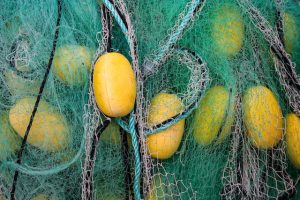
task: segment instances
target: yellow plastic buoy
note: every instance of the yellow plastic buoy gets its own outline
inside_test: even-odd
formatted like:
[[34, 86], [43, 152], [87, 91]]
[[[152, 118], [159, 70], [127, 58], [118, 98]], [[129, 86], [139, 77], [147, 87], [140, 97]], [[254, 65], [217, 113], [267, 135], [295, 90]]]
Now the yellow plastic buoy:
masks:
[[20, 148], [21, 144], [21, 138], [16, 134], [11, 126], [10, 127], [8, 116], [8, 112], [3, 112], [0, 116], [0, 159], [1, 161], [5, 160], [12, 155]]
[[288, 13], [284, 13], [283, 16], [283, 22], [284, 40], [285, 48], [288, 53], [292, 53], [293, 48], [294, 44], [295, 44], [298, 42], [297, 39], [299, 32], [297, 29], [297, 25], [295, 19], [293, 15]]
[[243, 98], [243, 115], [244, 121], [249, 139], [252, 141], [253, 145], [259, 148], [265, 149], [270, 148], [278, 144], [283, 135], [283, 118], [281, 110], [278, 102], [272, 92], [267, 88], [263, 86], [256, 86], [248, 89], [245, 94]]
[[230, 100], [230, 93], [225, 87], [221, 86], [215, 86], [207, 91], [205, 95], [201, 101], [196, 111], [194, 120], [193, 125], [193, 134], [195, 139], [199, 144], [204, 145], [209, 145], [214, 139], [218, 143], [222, 141], [230, 133], [234, 118], [234, 99], [232, 96]]
[[[70, 142], [70, 134], [66, 119], [49, 104], [45, 101], [41, 100], [36, 114], [28, 137], [27, 142], [32, 145], [38, 148], [43, 150], [52, 152], [61, 150], [65, 148]], [[36, 99], [32, 97], [26, 97], [17, 101], [15, 105], [10, 109], [9, 114], [9, 120], [11, 125], [16, 132], [22, 137], [24, 137], [34, 106]]]
[[287, 153], [290, 160], [294, 165], [295, 167], [300, 168], [300, 118], [296, 115], [293, 113], [291, 113], [287, 115], [286, 120], [286, 135]]
[[92, 55], [92, 51], [88, 48], [83, 46], [75, 45], [66, 45], [57, 49], [53, 60], [53, 72], [56, 77], [61, 81], [68, 85], [74, 86], [77, 85], [81, 85], [88, 80], [89, 70], [91, 65]]
[[106, 53], [98, 58], [94, 68], [93, 77], [93, 86], [95, 98], [98, 106], [101, 111], [106, 115], [112, 117], [121, 117], [125, 116], [130, 113], [134, 106], [136, 95], [136, 82], [135, 75], [129, 62], [122, 54], [118, 53]]
[[244, 24], [242, 15], [238, 8], [233, 5], [229, 4], [225, 4], [225, 5], [218, 7], [214, 12], [212, 20], [212, 38], [215, 44], [215, 50], [222, 55], [228, 56], [228, 57], [236, 55], [241, 49], [243, 44], [244, 37]]
[[[167, 159], [171, 157], [177, 150], [179, 146], [184, 132], [184, 128], [185, 120], [183, 119], [165, 130], [157, 133], [152, 134], [147, 137], [148, 152], [153, 158], [162, 159]], [[179, 97], [174, 94], [160, 93], [152, 99], [151, 104], [149, 109], [148, 122], [148, 126], [152, 127], [178, 114], [184, 110], [184, 106]]]

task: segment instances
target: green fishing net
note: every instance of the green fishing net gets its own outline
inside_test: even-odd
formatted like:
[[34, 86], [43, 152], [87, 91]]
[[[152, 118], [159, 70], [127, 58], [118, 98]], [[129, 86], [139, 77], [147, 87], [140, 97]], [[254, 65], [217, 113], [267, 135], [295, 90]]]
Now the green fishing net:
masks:
[[[87, 101], [89, 68], [97, 46], [96, 34], [101, 29], [100, 18], [98, 11], [98, 4], [93, 1], [83, 1], [79, 2], [65, 1], [61, 4], [61, 15], [59, 27], [59, 35], [57, 40], [53, 66], [48, 77], [31, 129], [27, 142], [23, 150], [22, 161], [19, 165], [16, 161], [21, 148], [22, 138], [25, 132], [44, 77], [55, 37], [56, 25], [58, 18], [58, 3], [54, 1], [1, 1], [1, 8], [1, 79], [1, 123], [0, 127], [1, 141], [1, 198], [9, 198], [14, 184], [16, 199], [74, 199], [81, 197], [81, 165], [80, 160], [84, 151], [84, 142], [85, 138], [83, 118], [84, 108]], [[14, 179], [15, 171], [20, 172], [16, 182]]]
[[[97, 199], [111, 200], [124, 199], [278, 199], [299, 199], [299, 170], [288, 150], [292, 146], [298, 156], [300, 131], [291, 144], [287, 139], [289, 123], [286, 115], [293, 113], [300, 116], [300, 5], [299, 1], [225, 0], [90, 0], [74, 1], [70, 0], [46, 1], [0, 1], [0, 199]], [[130, 61], [136, 80], [136, 99], [134, 109], [126, 116], [119, 118], [105, 116], [96, 103], [92, 79], [96, 61], [107, 52], [120, 52]]]
[[[296, 21], [289, 23], [285, 13], [293, 11], [295, 19], [298, 18], [296, 2], [282, 2], [278, 4], [271, 1], [206, 1], [174, 48], [186, 48], [200, 56], [206, 64], [210, 80], [207, 88], [201, 88], [207, 93], [200, 97], [199, 108], [188, 117], [185, 122], [185, 129], [180, 146], [172, 157], [166, 160], [158, 159], [151, 159], [152, 167], [149, 173], [153, 180], [144, 184], [149, 186], [150, 194], [155, 197], [163, 199], [186, 199], [190, 198], [205, 199], [216, 199], [221, 197], [226, 199], [259, 198], [273, 199], [286, 197], [294, 188], [291, 178], [287, 173], [287, 160], [285, 151], [286, 147], [282, 125], [276, 127], [282, 134], [275, 145], [271, 149], [257, 148], [247, 136], [247, 131], [257, 128], [250, 125], [245, 125], [246, 112], [243, 107], [243, 97], [248, 89], [258, 86], [263, 86], [270, 89], [279, 103], [282, 113], [279, 118], [283, 121], [285, 116], [292, 111], [297, 112], [298, 108], [294, 108], [298, 97], [289, 98], [289, 86], [282, 86], [287, 83], [280, 77], [285, 73], [275, 68], [274, 59], [274, 49], [270, 48], [274, 41], [273, 35], [278, 38], [276, 31], [280, 31], [278, 25], [278, 11], [282, 12], [283, 22], [282, 27], [286, 47], [294, 37], [293, 50], [288, 52], [291, 56], [293, 62], [297, 62], [299, 41], [296, 31], [290, 31], [297, 29]], [[141, 61], [147, 69], [147, 62], [154, 60], [159, 53], [174, 35], [180, 23], [184, 21], [187, 13], [192, 3], [180, 1], [139, 1], [133, 9], [132, 14], [135, 21], [140, 54], [146, 59]], [[187, 97], [181, 95], [187, 90], [182, 88], [192, 79], [190, 74], [184, 72], [184, 66], [180, 61], [186, 57], [182, 56], [177, 65], [172, 62], [172, 58], [166, 61], [162, 59], [161, 69], [155, 70], [153, 79], [146, 80], [144, 96], [149, 99], [161, 92], [176, 93], [184, 102]], [[272, 110], [273, 105], [266, 105], [266, 110]], [[256, 114], [262, 121], [265, 114]], [[268, 23], [267, 27], [262, 27], [259, 23]], [[267, 126], [272, 122], [266, 121], [264, 125]], [[274, 115], [270, 112], [266, 111], [266, 115]], [[259, 106], [257, 112], [263, 112]], [[295, 92], [295, 96], [299, 96], [299, 92]], [[295, 182], [298, 176], [293, 176]], [[258, 16], [251, 9], [257, 12]]]

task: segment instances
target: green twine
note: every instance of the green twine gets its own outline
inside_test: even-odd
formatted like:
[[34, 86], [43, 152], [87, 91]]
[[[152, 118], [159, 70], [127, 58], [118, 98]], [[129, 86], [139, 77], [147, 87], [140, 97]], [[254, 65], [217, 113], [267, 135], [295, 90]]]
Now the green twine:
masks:
[[[122, 125], [125, 124], [121, 122], [122, 126], [121, 126], [125, 131], [130, 133], [132, 138], [132, 143], [134, 151], [135, 161], [135, 168], [134, 187], [134, 191], [136, 198], [136, 199], [140, 200], [141, 199], [140, 190], [140, 183], [141, 167], [140, 169], [141, 164], [139, 154], [139, 148], [138, 141], [135, 128], [134, 114], [133, 110], [130, 115], [129, 124], [129, 129], [128, 126]], [[108, 8], [114, 17], [116, 21], [120, 27], [125, 36], [126, 40], [131, 48], [133, 44], [133, 41], [128, 36], [128, 30], [125, 25], [114, 6], [112, 5], [110, 1], [106, 0], [103, 0], [104, 5]], [[115, 121], [121, 121], [121, 119]]]
[[131, 135], [133, 149], [134, 149], [135, 164], [135, 168], [134, 187], [134, 192], [136, 196], [137, 199], [139, 200], [141, 199], [140, 192], [140, 181], [141, 169], [140, 167], [141, 165], [139, 153], [139, 148], [137, 135], [135, 127], [134, 112], [135, 111], [131, 111], [129, 121], [129, 125], [120, 118], [115, 118], [115, 122], [121, 126], [125, 131]]
[[[159, 63], [163, 59], [178, 40], [196, 12], [196, 10], [201, 8], [201, 2], [203, 7], [205, 0], [194, 0], [191, 4], [189, 9], [187, 13], [173, 34], [172, 34], [167, 42], [167, 44], [160, 49], [160, 52], [155, 59], [153, 63]], [[132, 144], [134, 149], [135, 163], [134, 191], [136, 198], [139, 200], [141, 199], [140, 192], [140, 172], [141, 174], [140, 164], [139, 149], [136, 132], [134, 118], [134, 111], [132, 111], [130, 115], [129, 126], [120, 118], [116, 118], [115, 121], [127, 132], [131, 134], [132, 140]], [[107, 0], [103, 0], [104, 5], [109, 9], [125, 36], [130, 47], [133, 43], [128, 36], [128, 30], [125, 25], [122, 19], [115, 8], [111, 3], [111, 2]], [[152, 134], [156, 132], [162, 131], [164, 130], [190, 115], [192, 111], [196, 108], [198, 104], [196, 102], [193, 107], [176, 118], [168, 123], [156, 129], [152, 130], [145, 131], [145, 134]], [[148, 65], [148, 70], [152, 71], [151, 70]]]
[[[206, 76], [205, 74], [204, 80], [203, 87], [201, 91], [199, 91], [197, 101], [194, 102], [191, 107], [187, 109], [179, 115], [177, 117], [173, 116], [175, 117], [170, 121], [164, 124], [163, 124], [157, 128], [144, 129], [143, 133], [146, 135], [148, 135], [155, 134], [155, 133], [163, 131], [167, 129], [178, 122], [186, 118], [197, 108], [201, 97], [207, 87], [209, 83], [209, 78], [208, 73]], [[129, 133], [130, 131], [130, 129], [127, 123], [125, 122], [120, 118], [116, 118], [115, 120], [118, 125], [122, 127], [125, 131]], [[174, 49], [173, 53], [177, 53], [180, 57], [182, 53], [186, 53], [183, 50], [179, 49]], [[201, 61], [202, 64], [202, 59], [197, 55], [195, 57], [199, 58]]]
[[103, 4], [107, 7], [114, 17], [116, 21], [120, 27], [125, 36], [126, 39], [129, 45], [131, 46], [132, 42], [130, 38], [128, 36], [128, 30], [122, 19], [112, 3], [108, 0], [103, 0]]
[[130, 130], [128, 124], [125, 122], [120, 118], [116, 118], [114, 119], [117, 124], [128, 133], [130, 133]]
[[188, 11], [186, 15], [183, 18], [181, 22], [174, 32], [171, 34], [166, 44], [161, 47], [158, 54], [156, 56], [153, 61], [148, 62], [148, 59], [144, 64], [144, 73], [149, 76], [152, 72], [155, 65], [159, 65], [166, 56], [168, 53], [174, 46], [180, 38], [183, 33], [183, 32], [187, 27], [197, 11], [202, 9], [205, 3], [205, 0], [196, 0], [192, 1]]
[[139, 147], [138, 142], [137, 135], [135, 127], [134, 113], [133, 110], [130, 114], [129, 124], [130, 128], [130, 132], [132, 140], [133, 150], [134, 148], [135, 164], [135, 168], [134, 185], [134, 192], [136, 196], [136, 199], [140, 200], [141, 199], [140, 192], [140, 183], [141, 167], [140, 169], [141, 164], [139, 154]]
[[200, 8], [199, 7], [201, 2], [203, 7], [205, 0], [194, 0], [196, 1], [192, 1], [189, 9], [187, 13], [184, 17], [177, 29], [176, 29], [174, 33], [172, 33], [167, 42], [166, 45], [162, 46], [161, 50], [160, 48], [160, 53], [158, 54], [154, 60], [154, 62], [155, 62], [159, 63], [164, 56], [165, 58], [165, 56], [176, 43], [184, 31], [195, 14], [195, 11]]
[[86, 135], [84, 133], [83, 136], [81, 143], [80, 148], [77, 153], [73, 158], [73, 159], [66, 163], [62, 164], [50, 169], [44, 169], [33, 167], [26, 165], [21, 165], [10, 161], [6, 163], [4, 163], [4, 166], [11, 167], [25, 174], [34, 175], [52, 175], [60, 172], [68, 168], [69, 167], [79, 159], [83, 153], [85, 148]]

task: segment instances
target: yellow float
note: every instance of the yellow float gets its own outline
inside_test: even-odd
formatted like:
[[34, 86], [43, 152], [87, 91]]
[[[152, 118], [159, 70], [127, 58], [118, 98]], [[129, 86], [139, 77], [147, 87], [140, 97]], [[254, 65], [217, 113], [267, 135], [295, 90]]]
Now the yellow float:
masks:
[[[171, 157], [177, 150], [180, 144], [184, 132], [184, 128], [185, 120], [183, 119], [165, 130], [157, 133], [152, 134], [147, 137], [148, 152], [153, 158], [162, 159], [167, 159]], [[180, 98], [174, 94], [160, 93], [152, 99], [151, 104], [149, 109], [148, 122], [148, 126], [152, 127], [178, 114], [184, 110], [183, 104]]]
[[218, 8], [213, 11], [214, 14], [212, 18], [212, 38], [215, 44], [215, 51], [222, 55], [230, 57], [236, 55], [241, 49], [243, 45], [244, 35], [245, 30], [244, 25], [243, 18], [239, 9], [233, 5], [229, 4], [226, 4], [222, 6], [218, 6]]
[[86, 82], [88, 77], [92, 59], [92, 51], [88, 48], [83, 46], [75, 45], [66, 45], [57, 49], [53, 61], [53, 72], [56, 77], [61, 81], [66, 84], [72, 86], [81, 85]]
[[278, 102], [272, 92], [267, 88], [263, 86], [256, 86], [248, 89], [245, 93], [243, 97], [243, 116], [246, 129], [249, 138], [255, 147], [265, 149], [271, 148], [278, 144], [281, 139], [283, 135], [283, 118], [281, 110]]
[[99, 57], [95, 65], [93, 76], [93, 87], [94, 91], [95, 99], [100, 110], [106, 115], [112, 117], [121, 117], [125, 116], [130, 113], [134, 106], [136, 95], [136, 82], [135, 75], [129, 62], [121, 53], [107, 53]]
[[[42, 150], [52, 152], [61, 150], [65, 148], [70, 142], [70, 132], [65, 118], [57, 111], [50, 104], [43, 100], [41, 100], [36, 114], [27, 140], [28, 143]], [[15, 105], [10, 109], [9, 114], [9, 121], [14, 130], [22, 137], [24, 137], [34, 106], [36, 98], [30, 97], [26, 97], [17, 101]]]
[[195, 113], [195, 116], [193, 124], [193, 134], [195, 139], [199, 144], [203, 145], [207, 145], [211, 144], [215, 140], [219, 144], [231, 131], [231, 127], [234, 121], [234, 99], [232, 96], [230, 99], [230, 93], [225, 87], [221, 86], [216, 86], [209, 89], [201, 101]]
[[294, 165], [295, 167], [300, 168], [300, 118], [296, 115], [293, 113], [291, 113], [287, 115], [286, 120], [286, 137], [287, 153], [290, 160]]

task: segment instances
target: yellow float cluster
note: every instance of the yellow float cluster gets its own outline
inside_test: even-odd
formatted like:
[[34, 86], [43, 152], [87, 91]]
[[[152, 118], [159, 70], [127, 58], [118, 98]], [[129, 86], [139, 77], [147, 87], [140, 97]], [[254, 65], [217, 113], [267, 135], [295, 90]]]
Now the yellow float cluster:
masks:
[[[107, 53], [99, 57], [95, 63], [92, 80], [94, 93], [96, 102], [100, 110], [106, 115], [112, 117], [123, 117], [129, 114], [133, 109], [135, 103], [136, 93], [136, 79], [130, 63], [121, 53]], [[276, 146], [283, 137], [284, 125], [283, 116], [278, 102], [272, 92], [267, 88], [263, 86], [255, 86], [247, 89], [244, 94], [242, 100], [243, 119], [245, 126], [245, 132], [254, 146], [261, 149], [268, 149]], [[231, 132], [235, 114], [235, 95], [223, 86], [214, 86], [206, 92], [194, 114], [192, 126], [193, 134], [195, 141], [199, 144], [204, 146], [221, 143]], [[71, 134], [65, 118], [48, 103], [42, 99], [28, 138], [28, 143], [42, 150], [51, 152], [55, 151], [59, 151], [67, 147], [71, 141]], [[10, 148], [5, 154], [1, 155], [1, 160], [16, 151], [19, 145], [15, 131], [19, 136], [24, 137], [24, 136], [34, 104], [36, 98], [26, 97], [18, 100], [14, 106], [9, 110], [8, 118], [3, 114], [1, 120], [7, 121], [8, 119], [13, 130], [4, 132], [0, 137], [5, 137]], [[178, 150], [184, 133], [185, 120], [184, 119], [164, 130], [147, 136], [148, 153], [154, 158], [161, 159], [168, 159]], [[152, 99], [147, 119], [149, 127], [153, 127], [174, 116], [181, 113], [185, 108], [180, 98], [174, 94], [161, 92]], [[294, 114], [287, 115], [287, 134], [288, 154], [294, 164], [300, 167], [300, 161], [295, 155], [299, 155], [300, 150], [296, 144], [299, 138], [299, 118]], [[107, 141], [111, 141], [115, 144], [120, 144], [120, 138], [119, 127], [113, 123], [109, 127], [103, 135], [103, 140]], [[81, 47], [72, 47], [80, 52], [81, 57], [85, 57], [84, 64], [89, 66], [88, 49]], [[66, 56], [71, 48], [70, 45], [64, 49], [60, 49], [58, 53]], [[68, 82], [68, 78], [57, 71], [55, 72], [62, 81]], [[55, 65], [63, 65], [57, 55]], [[2, 126], [1, 130], [11, 128]], [[84, 79], [77, 79], [78, 84]], [[3, 144], [0, 148], [5, 148]]]

